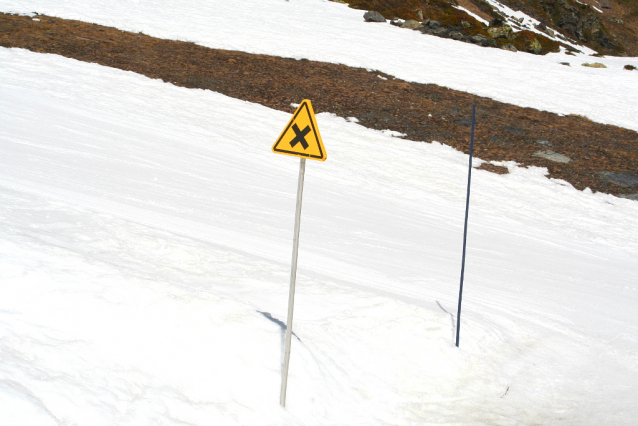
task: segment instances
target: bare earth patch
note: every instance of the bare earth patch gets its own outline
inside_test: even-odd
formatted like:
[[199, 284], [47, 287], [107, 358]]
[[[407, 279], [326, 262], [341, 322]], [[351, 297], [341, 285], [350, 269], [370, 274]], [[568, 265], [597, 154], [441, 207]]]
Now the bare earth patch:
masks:
[[476, 169], [481, 170], [485, 170], [493, 173], [500, 174], [505, 174], [509, 173], [509, 170], [505, 167], [496, 165], [489, 163], [484, 163], [477, 167], [476, 168]]

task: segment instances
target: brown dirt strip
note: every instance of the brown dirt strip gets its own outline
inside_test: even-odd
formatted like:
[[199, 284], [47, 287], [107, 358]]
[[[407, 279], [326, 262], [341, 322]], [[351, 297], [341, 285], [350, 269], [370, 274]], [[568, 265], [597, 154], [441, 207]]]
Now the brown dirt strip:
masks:
[[[0, 13], [0, 46], [22, 48], [37, 52], [50, 53], [138, 73], [183, 87], [206, 89], [287, 112], [293, 112], [291, 105], [305, 99], [311, 99], [316, 112], [330, 112], [342, 117], [357, 117], [364, 126], [380, 130], [389, 129], [405, 133], [407, 139], [418, 141], [438, 141], [469, 153], [470, 120], [472, 103], [477, 105], [477, 127], [475, 137], [475, 156], [488, 161], [514, 160], [522, 165], [548, 167], [550, 177], [564, 179], [580, 190], [589, 187], [593, 190], [615, 194], [635, 193], [636, 189], [611, 183], [602, 178], [600, 172], [638, 173], [638, 133], [614, 126], [598, 124], [580, 116], [564, 116], [511, 105], [430, 84], [408, 83], [382, 73], [333, 64], [204, 48], [193, 43], [165, 40], [97, 25], [39, 15], [37, 22], [28, 17]], [[572, 160], [568, 163], [558, 163], [533, 156], [538, 150], [549, 150], [565, 155]], [[486, 166], [494, 172], [506, 172], [504, 168]], [[543, 145], [542, 140], [549, 141], [551, 146]]]

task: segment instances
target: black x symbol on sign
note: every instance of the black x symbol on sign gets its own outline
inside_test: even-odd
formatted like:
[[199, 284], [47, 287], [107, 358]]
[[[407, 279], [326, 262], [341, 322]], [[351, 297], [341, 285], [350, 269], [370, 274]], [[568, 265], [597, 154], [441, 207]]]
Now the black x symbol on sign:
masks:
[[311, 131], [310, 126], [306, 126], [303, 130], [300, 130], [297, 124], [292, 124], [292, 128], [295, 133], [295, 137], [290, 143], [291, 147], [294, 147], [297, 143], [301, 143], [301, 144], [304, 149], [304, 150], [308, 148], [309, 144], [308, 143], [305, 139], [305, 135], [306, 135]]

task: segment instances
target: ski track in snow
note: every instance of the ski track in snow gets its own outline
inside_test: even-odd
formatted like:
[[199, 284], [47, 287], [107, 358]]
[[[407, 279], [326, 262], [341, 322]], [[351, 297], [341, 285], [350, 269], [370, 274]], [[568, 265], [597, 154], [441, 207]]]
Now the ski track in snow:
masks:
[[[415, 144], [326, 113], [316, 116], [330, 158], [325, 163], [309, 162], [306, 173], [294, 331], [287, 409], [278, 407], [283, 328], [261, 312], [285, 322], [298, 160], [271, 153], [270, 147], [291, 115], [206, 91], [180, 88], [138, 75], [50, 55], [0, 48], [0, 262], [0, 424], [273, 424], [298, 425], [349, 424], [633, 424], [638, 380], [637, 302], [638, 202], [577, 190], [565, 182], [547, 179], [543, 168], [524, 169], [507, 162], [508, 176], [474, 170], [460, 349], [453, 347], [468, 156], [436, 142]], [[286, 5], [264, 2], [274, 16], [285, 7], [316, 7], [352, 24], [352, 11], [330, 3], [299, 1]], [[110, 2], [111, 10], [121, 10], [121, 2]]]
[[[351, 9], [347, 5], [320, 0], [244, 0], [231, 4], [218, 0], [194, 0], [185, 5], [166, 0], [107, 0], [88, 2], [77, 0], [0, 0], [0, 11], [31, 14], [33, 12], [105, 25], [162, 38], [194, 42], [207, 47], [337, 63], [380, 71], [411, 82], [432, 83], [513, 104], [563, 114], [579, 114], [598, 122], [638, 130], [638, 104], [635, 100], [638, 84], [635, 74], [622, 69], [625, 64], [638, 65], [638, 58], [594, 58], [585, 53], [570, 57], [563, 53], [538, 56], [525, 53], [483, 48], [395, 27], [389, 24], [365, 23], [362, 18], [364, 11]], [[603, 62], [610, 68], [604, 69], [585, 68], [580, 65], [586, 62]], [[566, 61], [572, 66], [559, 65]], [[510, 11], [514, 16], [524, 15]]]

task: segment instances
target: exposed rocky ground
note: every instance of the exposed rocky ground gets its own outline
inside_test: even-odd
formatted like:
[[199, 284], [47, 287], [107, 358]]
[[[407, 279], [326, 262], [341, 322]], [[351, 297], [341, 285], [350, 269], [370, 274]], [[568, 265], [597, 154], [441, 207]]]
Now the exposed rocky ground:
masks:
[[[535, 31], [518, 19], [495, 7], [495, 0], [334, 0], [343, 3], [347, 3], [353, 8], [375, 12], [399, 25], [436, 35], [479, 44], [488, 47], [497, 47], [540, 54], [556, 51], [561, 46], [571, 49], [567, 41], [586, 46], [603, 55], [621, 55], [638, 56], [638, 2], [632, 0], [499, 0], [500, 4], [521, 12], [538, 21], [534, 26]], [[455, 6], [461, 7], [489, 23], [485, 25], [463, 10], [459, 10]], [[437, 28], [431, 28], [428, 21], [437, 21]]]
[[[564, 116], [511, 105], [430, 84], [409, 83], [381, 73], [332, 64], [205, 48], [191, 43], [158, 39], [107, 27], [39, 15], [37, 20], [23, 16], [0, 14], [0, 46], [23, 48], [38, 52], [53, 53], [80, 60], [132, 71], [184, 87], [207, 89], [288, 112], [293, 112], [292, 103], [299, 103], [303, 98], [311, 99], [316, 112], [330, 112], [343, 117], [356, 117], [362, 125], [379, 130], [391, 129], [406, 134], [406, 138], [415, 141], [439, 141], [468, 153], [472, 103], [477, 105], [477, 121], [475, 155], [487, 161], [513, 160], [524, 166], [548, 167], [550, 177], [564, 179], [577, 188], [630, 196], [638, 191], [638, 133], [618, 127], [599, 124], [579, 116]], [[506, 168], [488, 164], [482, 167], [498, 173], [508, 173]]]
[[[571, 47], [543, 35], [532, 32], [528, 30], [514, 31], [505, 18], [491, 9], [484, 7], [485, 11], [474, 7], [477, 16], [488, 21], [487, 25], [465, 12], [454, 7], [452, 3], [442, 0], [431, 0], [425, 3], [412, 1], [355, 1], [350, 4], [359, 8], [368, 6], [372, 8], [363, 15], [367, 22], [386, 22], [385, 16], [392, 16], [391, 24], [432, 35], [480, 45], [484, 47], [497, 47], [514, 51], [522, 50], [530, 53], [539, 54], [551, 52], [558, 52], [561, 45], [567, 48]], [[384, 10], [388, 4], [396, 5], [398, 3], [412, 3], [421, 5], [414, 8], [401, 7], [388, 10]], [[465, 4], [470, 7], [474, 4]]]

